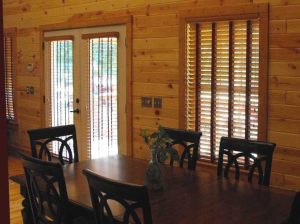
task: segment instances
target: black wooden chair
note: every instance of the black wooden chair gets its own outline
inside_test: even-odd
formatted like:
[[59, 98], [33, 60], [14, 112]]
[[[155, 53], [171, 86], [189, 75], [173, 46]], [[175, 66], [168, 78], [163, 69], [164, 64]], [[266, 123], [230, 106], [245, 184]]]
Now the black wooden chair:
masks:
[[[78, 162], [78, 150], [77, 145], [76, 130], [74, 125], [64, 125], [66, 126], [61, 126], [45, 128], [29, 130], [28, 132], [30, 140], [32, 156], [36, 158], [43, 159], [51, 161], [53, 157], [58, 157], [61, 164], [69, 163]], [[58, 152], [53, 152], [54, 145], [58, 148]]]
[[[170, 128], [162, 127], [163, 129], [166, 133], [173, 141], [171, 145], [172, 146], [176, 145], [180, 145], [184, 148], [183, 152], [180, 157], [179, 165], [182, 169], [184, 162], [186, 158], [188, 161], [188, 169], [193, 170], [195, 170], [196, 166], [197, 158], [198, 160], [199, 144], [200, 138], [203, 134], [200, 132], [190, 131], [179, 129]], [[171, 167], [172, 166], [174, 161], [171, 158], [170, 162]]]
[[66, 188], [65, 181], [61, 164], [42, 160], [36, 158], [30, 157], [19, 152], [18, 155], [21, 159], [23, 163], [27, 186], [27, 190], [31, 208], [33, 217], [32, 218], [34, 224], [56, 224], [61, 223], [65, 224], [78, 223], [89, 223], [81, 217], [73, 218], [76, 214], [72, 214], [70, 209], [68, 196]]
[[[223, 176], [223, 159], [224, 155], [228, 156], [227, 164], [225, 165], [224, 172], [224, 177], [228, 177], [230, 167], [234, 164], [235, 170], [235, 178], [239, 180], [240, 172], [238, 158], [245, 157], [253, 160], [253, 162], [249, 169], [248, 177], [248, 181], [252, 182], [253, 175], [256, 167], [258, 171], [258, 183], [264, 185], [268, 186], [270, 182], [271, 170], [273, 153], [276, 146], [276, 144], [272, 143], [258, 141], [254, 141], [234, 138], [222, 137], [220, 143], [218, 164], [217, 175], [219, 176]], [[265, 161], [265, 167], [264, 172], [262, 164], [263, 161]], [[256, 156], [252, 154], [258, 155]], [[236, 154], [233, 153], [236, 152]]]
[[288, 221], [287, 221], [281, 224], [299, 224], [300, 222], [300, 192], [297, 192], [294, 198], [291, 209], [290, 214]]
[[[133, 223], [138, 224], [142, 223], [147, 224], [152, 224], [152, 217], [147, 187], [146, 186], [123, 183], [117, 182], [113, 180], [100, 176], [89, 170], [84, 170], [83, 173], [86, 177], [89, 185], [90, 193], [96, 221], [96, 224], [105, 223], [109, 224], [122, 223], [126, 224]], [[121, 218], [119, 213], [117, 216], [119, 219], [118, 220], [114, 214], [113, 209], [109, 206], [109, 202], [107, 202], [112, 200], [120, 204], [125, 209], [124, 213]], [[142, 214], [137, 213], [137, 209], [142, 209]], [[143, 216], [143, 219], [140, 217]]]

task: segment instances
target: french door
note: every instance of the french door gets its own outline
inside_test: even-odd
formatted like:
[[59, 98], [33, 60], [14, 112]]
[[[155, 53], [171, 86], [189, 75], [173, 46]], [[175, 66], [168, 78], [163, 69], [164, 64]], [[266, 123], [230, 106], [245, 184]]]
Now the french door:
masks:
[[55, 126], [71, 124], [75, 124], [77, 133], [77, 139], [79, 147], [79, 155], [80, 159], [96, 158], [121, 153], [126, 153], [126, 116], [125, 112], [126, 94], [126, 48], [125, 43], [126, 27], [121, 25], [115, 26], [75, 29], [45, 32], [44, 36], [45, 50], [45, 88], [46, 122], [48, 126]]

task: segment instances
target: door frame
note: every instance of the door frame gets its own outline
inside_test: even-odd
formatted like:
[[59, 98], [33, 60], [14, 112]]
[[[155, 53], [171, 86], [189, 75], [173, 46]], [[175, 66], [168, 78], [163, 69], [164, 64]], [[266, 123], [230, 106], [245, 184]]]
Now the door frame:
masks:
[[83, 20], [79, 22], [68, 21], [66, 22], [39, 26], [40, 34], [40, 53], [40, 71], [42, 71], [42, 75], [41, 79], [40, 84], [42, 90], [40, 94], [41, 104], [41, 109], [40, 107], [41, 115], [41, 126], [44, 127], [46, 126], [45, 106], [45, 90], [44, 57], [44, 32], [63, 30], [68, 29], [74, 29], [95, 27], [115, 25], [126, 25], [126, 131], [127, 156], [133, 157], [132, 136], [132, 16], [121, 16], [117, 17], [115, 16], [111, 17], [105, 16], [100, 16], [95, 20]]

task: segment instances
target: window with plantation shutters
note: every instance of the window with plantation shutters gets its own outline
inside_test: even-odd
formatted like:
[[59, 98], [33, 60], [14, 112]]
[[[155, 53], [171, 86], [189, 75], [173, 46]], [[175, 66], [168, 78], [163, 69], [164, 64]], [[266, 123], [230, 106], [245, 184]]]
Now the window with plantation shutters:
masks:
[[16, 53], [15, 55], [16, 47], [15, 32], [6, 32], [8, 33], [4, 33], [4, 53], [5, 83], [5, 89], [6, 111], [6, 119], [9, 121], [16, 121], [15, 106], [14, 84], [14, 81], [16, 73], [16, 68], [15, 70], [16, 62], [15, 64], [16, 58]]
[[184, 93], [185, 97], [184, 102], [184, 124], [186, 129], [201, 131], [203, 134], [200, 140], [200, 159], [215, 161], [218, 155], [219, 142], [222, 136], [256, 140], [265, 140], [266, 132], [266, 125], [265, 121], [266, 111], [266, 97], [267, 91], [266, 87], [265, 58], [261, 59], [264, 47], [261, 38], [265, 38], [263, 28], [265, 28], [259, 15], [250, 14], [248, 19], [246, 15], [240, 16], [204, 18], [185, 20], [184, 26], [185, 36], [185, 44], [184, 48], [185, 58], [184, 76], [185, 84]]

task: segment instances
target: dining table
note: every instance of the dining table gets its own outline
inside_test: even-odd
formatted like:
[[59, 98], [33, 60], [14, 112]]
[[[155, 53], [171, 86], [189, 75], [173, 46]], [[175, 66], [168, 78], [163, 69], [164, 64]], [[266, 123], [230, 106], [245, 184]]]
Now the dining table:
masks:
[[[228, 178], [217, 177], [217, 171], [215, 167], [210, 167], [198, 166], [195, 171], [168, 165], [160, 165], [164, 184], [163, 189], [156, 191], [149, 191], [150, 204], [154, 224], [195, 224], [199, 223], [208, 224], [245, 224], [249, 223], [254, 224], [272, 224], [281, 223], [288, 218], [291, 206], [295, 192], [270, 186], [263, 186], [255, 182], [251, 183], [243, 180], [235, 180], [234, 175], [232, 175]], [[100, 175], [116, 181], [144, 185], [145, 173], [148, 163], [146, 160], [137, 159], [120, 155], [116, 155], [103, 158], [77, 162], [72, 164], [64, 165], [63, 168], [68, 195], [70, 203], [74, 208], [73, 212], [81, 212], [92, 217], [93, 212], [88, 185], [86, 178], [81, 172], [85, 169], [89, 169]], [[26, 183], [24, 175], [12, 176], [11, 179], [20, 185], [21, 193], [24, 198], [22, 213], [24, 224], [32, 224], [30, 206], [27, 196]]]

